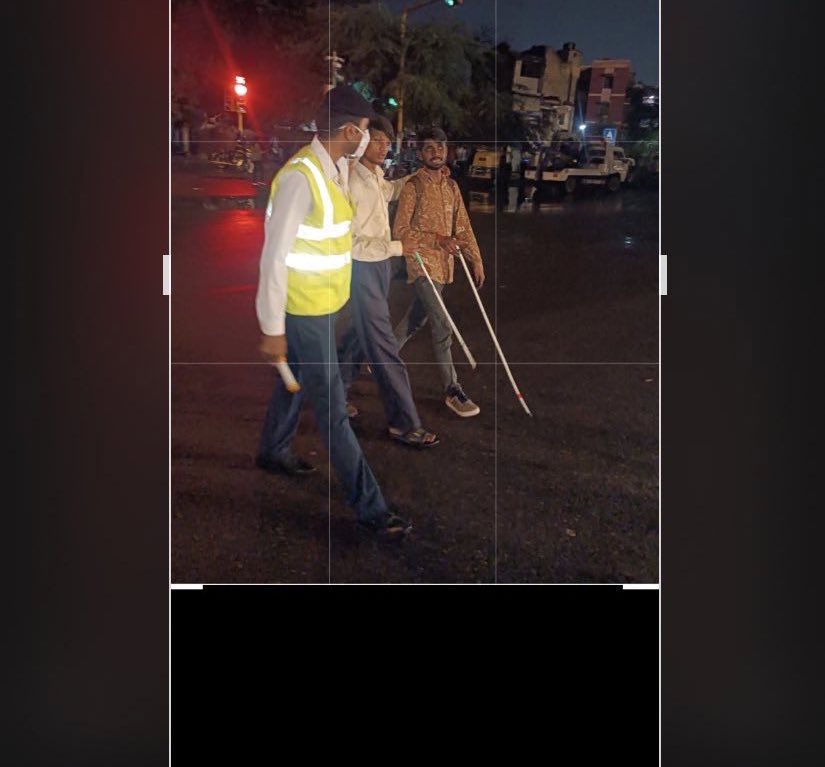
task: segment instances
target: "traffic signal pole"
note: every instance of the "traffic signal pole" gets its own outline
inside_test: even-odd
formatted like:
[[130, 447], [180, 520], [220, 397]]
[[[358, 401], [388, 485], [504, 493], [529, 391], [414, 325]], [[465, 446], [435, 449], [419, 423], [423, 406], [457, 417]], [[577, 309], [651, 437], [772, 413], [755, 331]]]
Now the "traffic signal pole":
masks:
[[[403, 138], [404, 116], [404, 104], [405, 96], [404, 91], [405, 63], [407, 46], [406, 39], [408, 14], [439, 1], [440, 0], [422, 0], [421, 2], [411, 5], [405, 3], [400, 18], [400, 35], [401, 49], [399, 61], [397, 96], [398, 107], [396, 137], [396, 156], [400, 153]], [[442, 0], [449, 7], [454, 7], [463, 4], [463, 0]]]
[[406, 44], [405, 42], [408, 12], [409, 8], [405, 5], [402, 12], [400, 23], [400, 33], [401, 47], [398, 78], [399, 83], [397, 100], [398, 104], [396, 138], [396, 156], [400, 156], [403, 137], [404, 111], [404, 76], [406, 52]]

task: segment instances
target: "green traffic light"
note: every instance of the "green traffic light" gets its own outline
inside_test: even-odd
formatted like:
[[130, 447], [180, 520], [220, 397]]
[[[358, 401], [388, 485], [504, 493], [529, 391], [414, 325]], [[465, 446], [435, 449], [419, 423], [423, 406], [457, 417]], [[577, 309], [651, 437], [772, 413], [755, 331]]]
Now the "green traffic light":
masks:
[[398, 106], [398, 102], [397, 101], [394, 97], [390, 97], [388, 100], [389, 105], [394, 107]]
[[446, 5], [450, 7], [454, 6], [455, 4], [455, 0], [444, 0]]

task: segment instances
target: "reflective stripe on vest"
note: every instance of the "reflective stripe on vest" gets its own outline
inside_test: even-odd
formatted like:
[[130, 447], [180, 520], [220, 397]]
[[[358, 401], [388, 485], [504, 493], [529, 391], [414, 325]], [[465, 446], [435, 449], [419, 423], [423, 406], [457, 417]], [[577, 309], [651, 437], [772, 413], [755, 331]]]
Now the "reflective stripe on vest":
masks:
[[323, 205], [323, 224], [321, 228], [300, 224], [297, 233], [297, 238], [313, 241], [318, 241], [339, 237], [348, 233], [351, 228], [351, 220], [333, 223], [333, 204], [323, 176], [317, 167], [305, 157], [294, 159], [291, 164], [301, 163], [310, 169], [319, 191]]
[[296, 270], [310, 272], [319, 272], [337, 270], [349, 264], [351, 260], [351, 253], [321, 255], [315, 254], [289, 252], [286, 257], [286, 266]]

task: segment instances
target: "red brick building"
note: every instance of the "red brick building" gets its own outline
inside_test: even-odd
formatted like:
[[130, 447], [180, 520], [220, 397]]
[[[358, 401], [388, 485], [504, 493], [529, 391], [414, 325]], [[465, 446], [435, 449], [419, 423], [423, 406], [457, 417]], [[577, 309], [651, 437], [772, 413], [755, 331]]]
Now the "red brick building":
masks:
[[585, 123], [595, 125], [623, 126], [627, 91], [632, 82], [631, 62], [627, 59], [597, 59], [588, 67], [582, 69], [579, 81], [580, 104], [584, 112]]

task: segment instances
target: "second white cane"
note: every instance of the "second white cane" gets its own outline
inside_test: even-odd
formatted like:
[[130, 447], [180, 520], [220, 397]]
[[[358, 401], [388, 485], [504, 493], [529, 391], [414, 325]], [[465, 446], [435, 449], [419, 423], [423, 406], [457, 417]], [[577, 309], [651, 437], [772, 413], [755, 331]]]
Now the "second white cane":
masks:
[[490, 334], [498, 354], [501, 360], [518, 400], [527, 414], [532, 417], [532, 414], [523, 396], [518, 388], [508, 365], [479, 295], [463, 254], [458, 248], [458, 254], [465, 272]]
[[434, 292], [437, 299], [450, 325], [470, 364], [472, 369], [476, 368], [477, 364], [449, 313], [439, 292], [436, 288], [421, 258], [420, 254], [416, 251], [414, 255], [419, 265], [423, 271]]

